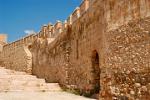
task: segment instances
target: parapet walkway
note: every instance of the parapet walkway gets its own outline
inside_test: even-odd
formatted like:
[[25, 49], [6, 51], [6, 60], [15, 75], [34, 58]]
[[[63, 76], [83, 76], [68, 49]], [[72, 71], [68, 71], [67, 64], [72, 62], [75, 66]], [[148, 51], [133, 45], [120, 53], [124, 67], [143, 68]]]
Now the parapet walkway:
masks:
[[46, 83], [44, 79], [39, 79], [35, 76], [26, 74], [25, 72], [20, 72], [7, 69], [0, 67], [0, 100], [91, 100], [91, 99], [83, 97], [68, 93], [62, 91], [58, 84], [56, 83]]

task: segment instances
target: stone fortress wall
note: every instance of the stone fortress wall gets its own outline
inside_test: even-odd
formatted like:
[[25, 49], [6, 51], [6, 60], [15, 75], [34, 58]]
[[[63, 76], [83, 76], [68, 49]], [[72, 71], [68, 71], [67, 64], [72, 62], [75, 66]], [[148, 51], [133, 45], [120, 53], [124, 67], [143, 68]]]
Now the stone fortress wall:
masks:
[[31, 44], [35, 38], [35, 36], [33, 35], [29, 35], [31, 36], [28, 36], [24, 38], [11, 43], [9, 43], [3, 46], [3, 50], [0, 56], [1, 56], [1, 60], [3, 63], [1, 65], [6, 67], [7, 68], [16, 70], [23, 71], [30, 73], [31, 73], [32, 63], [32, 55], [28, 48]]
[[[150, 78], [149, 80], [150, 72], [150, 47], [150, 34], [150, 0], [84, 0], [80, 6], [72, 13], [64, 23], [62, 23], [59, 21], [54, 25], [44, 25], [39, 33], [33, 36], [29, 36], [27, 40], [31, 42], [25, 42], [25, 39], [18, 40], [21, 42], [15, 42], [5, 45], [1, 56], [3, 56], [4, 66], [11, 66], [11, 69], [20, 70], [26, 71], [29, 68], [31, 73], [36, 75], [39, 77], [45, 78], [48, 82], [59, 82], [63, 86], [78, 91], [82, 95], [91, 96], [99, 93], [99, 97], [103, 100], [112, 100], [112, 98], [125, 99], [134, 100], [138, 98], [142, 100], [150, 100]], [[18, 47], [16, 44], [18, 43]], [[26, 67], [29, 65], [30, 67]]]

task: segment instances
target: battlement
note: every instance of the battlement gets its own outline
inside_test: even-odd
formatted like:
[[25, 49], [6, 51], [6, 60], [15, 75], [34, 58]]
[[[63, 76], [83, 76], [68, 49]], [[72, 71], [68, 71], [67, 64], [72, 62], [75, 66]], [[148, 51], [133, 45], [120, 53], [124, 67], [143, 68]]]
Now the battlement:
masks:
[[31, 34], [31, 35], [24, 37], [23, 38], [13, 42], [9, 43], [3, 46], [5, 47], [3, 47], [5, 50], [10, 49], [14, 49], [20, 46], [27, 46], [33, 42], [33, 40], [37, 39], [36, 38], [34, 34]]
[[73, 23], [77, 20], [78, 20], [78, 18], [84, 14], [85, 12], [86, 14], [86, 12], [90, 6], [91, 5], [93, 5], [89, 3], [93, 3], [89, 1], [91, 0], [83, 0], [83, 1], [80, 6], [75, 9], [72, 14], [68, 17], [67, 22], [68, 24], [72, 24]]
[[[109, 30], [117, 28], [117, 27], [127, 23], [131, 20], [133, 20], [139, 18], [143, 18], [147, 16], [150, 16], [150, 5], [149, 0], [141, 1], [143, 0], [132, 1], [134, 2], [123, 0], [118, 2], [114, 0], [104, 0], [106, 1], [101, 1], [102, 4], [103, 2], [103, 6], [100, 6], [103, 8], [104, 12], [104, 20], [106, 20], [107, 25], [107, 29]], [[80, 6], [76, 8], [70, 16], [63, 22], [62, 22], [58, 20], [54, 25], [50, 24], [46, 25], [43, 25], [39, 33], [35, 35], [31, 35], [19, 40], [12, 43], [5, 45], [7, 46], [11, 44], [15, 44], [13, 45], [15, 46], [19, 44], [24, 44], [29, 43], [36, 39], [37, 38], [56, 38], [60, 33], [64, 32], [67, 27], [67, 25], [71, 25], [86, 13], [87, 13], [88, 9], [92, 7], [95, 7], [93, 6], [97, 4], [95, 3], [100, 3], [100, 1], [96, 0], [83, 0], [83, 1], [80, 5]], [[7, 41], [7, 35], [3, 34], [1, 35], [0, 36], [0, 40], [5, 41]]]
[[67, 17], [69, 18], [62, 23], [61, 21], [57, 20], [59, 21], [55, 21], [57, 22], [53, 25], [49, 24], [47, 25], [43, 25], [40, 32], [37, 34], [39, 34], [38, 37], [44, 37], [53, 38], [55, 37], [66, 29], [67, 25], [70, 25], [74, 22], [79, 19], [79, 17], [83, 15], [88, 10], [90, 3], [93, 3], [89, 1], [91, 0], [83, 0], [83, 1], [80, 6], [81, 7], [77, 7], [73, 12], [69, 17]]
[[[63, 22], [65, 23], [62, 23], [62, 22], [58, 20], [54, 25], [50, 24], [46, 25], [46, 24], [42, 26], [40, 31], [39, 33], [35, 35], [33, 34], [25, 37], [21, 39], [5, 45], [4, 48], [6, 48], [10, 46], [11, 47], [15, 47], [19, 45], [31, 43], [34, 40], [38, 38], [56, 38], [57, 35], [64, 31], [67, 27], [67, 25], [69, 25], [76, 21], [76, 19], [77, 21], [79, 17], [87, 11], [91, 2], [89, 1], [91, 0], [83, 0], [83, 1], [80, 6], [81, 7], [77, 7], [73, 12], [68, 18], [68, 19]], [[0, 40], [5, 41], [6, 43], [7, 39], [7, 35], [3, 34], [0, 35]]]
[[52, 29], [52, 37], [56, 37], [58, 34], [62, 32], [62, 22], [61, 21], [57, 21]]
[[83, 15], [88, 9], [90, 5], [88, 4], [90, 4], [90, 0], [85, 0], [81, 3], [80, 8], [80, 14]]

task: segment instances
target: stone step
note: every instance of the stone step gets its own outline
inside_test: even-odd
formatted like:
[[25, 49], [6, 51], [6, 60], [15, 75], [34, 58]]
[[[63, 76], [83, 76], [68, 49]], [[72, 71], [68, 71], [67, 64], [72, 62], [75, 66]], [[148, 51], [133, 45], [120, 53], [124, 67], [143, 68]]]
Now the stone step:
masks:
[[24, 72], [16, 71], [7, 69], [1, 68], [0, 69], [0, 75], [3, 74], [1, 75], [6, 74], [10, 74], [8, 75], [13, 74], [26, 75], [28, 75]]
[[0, 75], [0, 79], [7, 79], [9, 78], [14, 79], [37, 79], [37, 77], [36, 76], [28, 75]]
[[45, 80], [44, 79], [40, 79], [28, 80], [10, 80], [6, 79], [8, 80], [2, 80], [1, 78], [0, 83], [0, 85], [7, 84], [8, 86], [8, 84], [12, 85], [10, 84], [15, 85], [25, 85], [23, 84], [31, 85], [44, 84], [45, 84]]
[[18, 90], [10, 89], [2, 89], [4, 90], [0, 90], [0, 92], [59, 92], [63, 90], [58, 90], [54, 89], [56, 90], [43, 89], [16, 89]]
[[48, 87], [44, 85], [45, 86], [8, 86], [10, 87], [6, 86], [0, 86], [0, 92], [9, 91], [10, 92], [11, 91], [15, 91], [13, 92], [18, 91], [42, 91], [40, 92], [44, 91], [42, 92], [47, 91], [61, 91], [61, 88], [55, 88], [57, 87], [53, 88], [48, 88]]
[[62, 90], [59, 85], [58, 83], [48, 83], [46, 84], [48, 88], [49, 89], [53, 89], [58, 90]]
[[30, 82], [26, 81], [16, 81], [18, 82], [14, 81], [16, 82], [12, 82], [8, 83], [10, 82], [0, 83], [0, 87], [6, 86], [4, 87], [8, 86], [6, 87], [21, 87], [19, 86], [26, 87], [24, 86], [28, 87], [37, 86], [37, 87], [42, 86], [47, 86], [48, 87], [46, 83], [42, 82], [35, 81], [32, 85]]
[[20, 75], [28, 75], [24, 72], [16, 72], [14, 73], [11, 74]]
[[22, 83], [23, 82], [27, 82], [31, 84], [32, 83], [45, 83], [45, 80], [43, 79], [23, 79], [17, 80], [19, 79], [12, 79], [14, 80], [10, 79], [0, 79], [0, 84], [6, 83], [10, 83], [21, 82]]
[[58, 83], [47, 83], [46, 84], [45, 79], [40, 79], [35, 76], [27, 74], [24, 72], [15, 71], [3, 68], [0, 67], [0, 92], [10, 92], [25, 91], [38, 91], [36, 92], [40, 91], [38, 92], [54, 91], [61, 91], [61, 89]]
[[4, 67], [0, 66], [0, 69], [6, 69]]

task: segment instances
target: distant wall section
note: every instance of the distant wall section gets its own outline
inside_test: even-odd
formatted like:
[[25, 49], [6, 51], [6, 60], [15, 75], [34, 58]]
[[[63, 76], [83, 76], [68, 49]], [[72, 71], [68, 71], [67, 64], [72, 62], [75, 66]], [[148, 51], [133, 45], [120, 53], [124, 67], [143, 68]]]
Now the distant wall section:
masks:
[[28, 36], [24, 38], [14, 42], [7, 44], [3, 46], [3, 51], [1, 53], [1, 62], [2, 62], [1, 66], [3, 66], [7, 68], [20, 71], [24, 71], [28, 73], [31, 73], [32, 71], [32, 55], [30, 51], [29, 50], [30, 46], [33, 41], [35, 37], [34, 35], [29, 35], [31, 36]]

